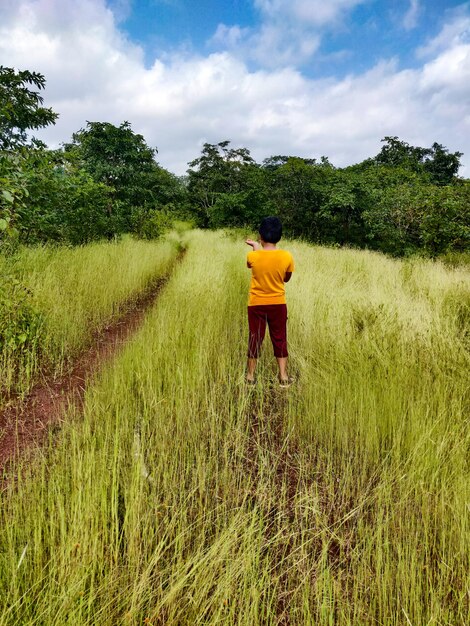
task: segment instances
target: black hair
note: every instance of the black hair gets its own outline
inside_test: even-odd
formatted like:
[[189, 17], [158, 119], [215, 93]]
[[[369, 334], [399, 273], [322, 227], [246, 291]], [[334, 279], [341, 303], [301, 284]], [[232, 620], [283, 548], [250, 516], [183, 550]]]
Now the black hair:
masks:
[[282, 236], [282, 226], [281, 222], [279, 218], [275, 216], [271, 216], [263, 219], [259, 228], [259, 233], [261, 237], [265, 242], [270, 243], [276, 244], [280, 240]]

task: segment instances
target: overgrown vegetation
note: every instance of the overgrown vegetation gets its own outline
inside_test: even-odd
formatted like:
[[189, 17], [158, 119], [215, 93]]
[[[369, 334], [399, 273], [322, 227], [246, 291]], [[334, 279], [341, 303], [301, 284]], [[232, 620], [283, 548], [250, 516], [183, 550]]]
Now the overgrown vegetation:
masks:
[[469, 596], [468, 451], [470, 443], [468, 382], [470, 278], [467, 271], [420, 259], [397, 261], [373, 252], [329, 249], [288, 242], [298, 265], [288, 290], [291, 366], [298, 383], [288, 391], [270, 385], [276, 375], [270, 346], [264, 346], [257, 389], [242, 385], [246, 343], [246, 297], [249, 278], [242, 241], [208, 232], [192, 232], [187, 253], [135, 340], [87, 394], [84, 418], [70, 423], [36, 465], [19, 468], [19, 479], [3, 496], [0, 525], [0, 625], [204, 624], [295, 624], [340, 625], [468, 624], [470, 616]]
[[123, 305], [145, 289], [150, 281], [167, 273], [177, 254], [180, 238], [168, 238], [157, 243], [137, 241], [125, 236], [120, 242], [106, 243], [102, 242], [74, 248], [20, 247], [14, 255], [0, 256], [0, 399], [14, 393], [25, 393], [40, 372], [59, 373], [91, 340], [94, 332], [117, 317], [123, 311]]

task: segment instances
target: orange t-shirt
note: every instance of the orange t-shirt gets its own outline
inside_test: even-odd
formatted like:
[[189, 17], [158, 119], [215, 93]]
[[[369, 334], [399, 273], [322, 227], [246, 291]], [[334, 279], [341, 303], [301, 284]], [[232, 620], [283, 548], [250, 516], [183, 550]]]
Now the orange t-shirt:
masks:
[[250, 286], [248, 306], [276, 304], [286, 304], [285, 293], [284, 280], [286, 273], [294, 271], [294, 263], [292, 255], [288, 251], [277, 249], [261, 250], [249, 252], [247, 256], [247, 265], [252, 271], [251, 285]]

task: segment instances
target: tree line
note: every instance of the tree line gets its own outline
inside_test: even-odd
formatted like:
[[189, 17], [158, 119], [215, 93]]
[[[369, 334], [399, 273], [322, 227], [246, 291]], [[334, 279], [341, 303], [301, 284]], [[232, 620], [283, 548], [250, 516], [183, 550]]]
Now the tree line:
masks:
[[276, 214], [281, 217], [287, 234], [317, 243], [366, 247], [398, 255], [421, 251], [432, 256], [454, 250], [468, 250], [470, 242], [470, 181], [458, 176], [461, 152], [452, 153], [438, 142], [427, 148], [412, 146], [396, 137], [386, 136], [378, 154], [357, 164], [342, 168], [335, 167], [326, 157], [308, 159], [295, 156], [275, 155], [257, 164], [246, 147], [234, 148], [228, 140], [204, 145], [200, 155], [190, 162], [186, 177], [177, 177], [156, 162], [157, 150], [149, 146], [143, 136], [134, 132], [127, 120], [117, 126], [107, 122], [89, 122], [58, 149], [52, 150], [28, 133], [55, 123], [58, 114], [44, 106], [41, 92], [46, 86], [42, 74], [0, 66], [0, 241], [4, 247], [17, 243], [64, 242], [77, 245], [101, 238], [112, 238], [128, 232], [147, 238], [158, 237], [175, 219], [190, 220], [200, 228], [243, 227], [254, 229], [265, 215]]

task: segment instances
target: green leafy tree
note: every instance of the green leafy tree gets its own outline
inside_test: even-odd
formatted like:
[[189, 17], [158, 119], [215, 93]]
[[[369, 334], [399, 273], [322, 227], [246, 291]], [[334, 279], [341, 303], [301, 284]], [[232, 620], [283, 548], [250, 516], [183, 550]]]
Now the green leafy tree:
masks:
[[460, 158], [464, 154], [460, 152], [451, 153], [440, 144], [435, 142], [429, 150], [428, 155], [424, 162], [424, 169], [430, 176], [432, 182], [438, 185], [449, 185], [456, 177], [460, 167]]
[[420, 224], [419, 241], [420, 247], [432, 256], [451, 251], [470, 251], [470, 181], [465, 181], [457, 181], [454, 185], [440, 186], [429, 186], [425, 191], [425, 204]]
[[416, 178], [415, 184], [400, 184], [384, 190], [377, 203], [373, 204], [363, 215], [372, 245], [385, 252], [401, 255], [421, 250], [432, 256], [452, 250], [468, 250], [470, 246], [470, 186], [468, 181], [459, 181], [453, 185], [441, 186], [430, 184], [424, 184]]
[[363, 176], [347, 169], [340, 170], [332, 170], [329, 177], [325, 181], [325, 188], [323, 192], [323, 200], [319, 214], [319, 223], [323, 241], [334, 242], [342, 245], [347, 244], [362, 245], [366, 244], [366, 232], [362, 214], [370, 205], [373, 200], [373, 193]]
[[[296, 157], [281, 155], [275, 155], [264, 159], [263, 164], [263, 168], [269, 171], [273, 171], [284, 165], [286, 165], [290, 159], [294, 158], [303, 161], [305, 165], [316, 165], [317, 163], [316, 159], [304, 158]], [[322, 164], [327, 164], [329, 160], [325, 157], [321, 157]]]
[[422, 187], [419, 183], [414, 185], [402, 184], [386, 188], [377, 196], [376, 201], [363, 215], [368, 232], [368, 239], [373, 247], [388, 253], [401, 255], [415, 251], [419, 248], [420, 232], [420, 224], [424, 208], [422, 193]]
[[147, 145], [142, 135], [134, 133], [129, 122], [123, 122], [119, 127], [107, 122], [88, 122], [87, 127], [73, 134], [72, 143], [64, 145], [65, 151], [73, 156], [81, 167], [92, 175], [95, 180], [105, 184], [115, 190], [115, 197], [128, 205], [137, 206], [145, 203], [151, 196], [146, 184], [149, 175], [154, 169], [156, 165], [154, 158], [156, 150]]
[[230, 141], [226, 140], [216, 144], [204, 143], [201, 156], [189, 163], [188, 178], [188, 187], [189, 201], [196, 213], [198, 223], [202, 226], [240, 226], [251, 222], [262, 201], [259, 196], [263, 194], [263, 187], [258, 169], [247, 148], [230, 148]]
[[45, 89], [45, 77], [39, 73], [26, 70], [20, 71], [0, 65], [0, 150], [12, 150], [27, 144], [28, 140], [27, 131], [40, 129], [55, 123], [58, 116], [52, 109], [43, 107], [43, 98], [38, 91]]
[[19, 235], [18, 224], [18, 213], [25, 205], [26, 200], [29, 194], [28, 187], [28, 179], [24, 165], [25, 160], [24, 155], [4, 151], [0, 151], [0, 242], [5, 242], [5, 240], [12, 242], [18, 239]]
[[25, 207], [29, 193], [28, 188], [28, 176], [26, 163], [29, 153], [28, 148], [32, 149], [43, 144], [33, 138], [29, 143], [27, 131], [40, 129], [54, 123], [58, 115], [49, 108], [42, 107], [43, 99], [38, 90], [45, 89], [45, 78], [41, 74], [26, 70], [20, 71], [0, 65], [0, 241], [16, 241], [20, 235], [19, 224], [19, 212]]
[[115, 221], [119, 219], [119, 214], [116, 210], [109, 215], [107, 208], [112, 199], [113, 190], [102, 183], [98, 183], [86, 172], [67, 159], [61, 151], [37, 150], [31, 152], [24, 165], [27, 182], [28, 197], [18, 211], [18, 225], [21, 241], [30, 244], [50, 241], [71, 243], [75, 245], [109, 236], [109, 233], [119, 232], [121, 225]]
[[458, 173], [460, 166], [460, 158], [463, 154], [459, 152], [450, 153], [447, 148], [435, 142], [431, 148], [424, 148], [412, 146], [396, 137], [387, 136], [381, 141], [385, 144], [374, 160], [376, 164], [409, 169], [419, 174], [427, 175], [428, 180], [433, 183], [439, 185], [444, 185], [449, 184], [454, 180]]
[[302, 158], [294, 157], [289, 157], [287, 162], [275, 168], [270, 168], [268, 159], [268, 187], [270, 191], [270, 212], [282, 216], [286, 232], [293, 236], [318, 241], [323, 240], [325, 233], [323, 228], [325, 220], [321, 212], [327, 197], [329, 184], [335, 169], [325, 160], [320, 164], [314, 164]]
[[[82, 129], [73, 135], [73, 141], [65, 146], [65, 153], [97, 181], [114, 190], [107, 205], [108, 222], [113, 223], [119, 232], [140, 229], [147, 216], [157, 209], [167, 207], [171, 204], [184, 203], [186, 195], [185, 187], [179, 179], [159, 166], [155, 160], [157, 150], [148, 146], [143, 136], [134, 132], [127, 121], [118, 126], [105, 122], [88, 122], [86, 129]], [[116, 233], [110, 231], [108, 237]]]

